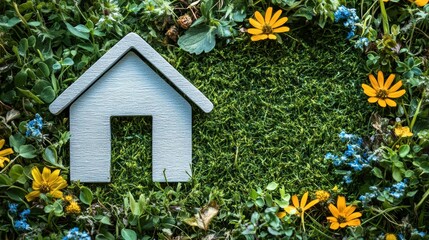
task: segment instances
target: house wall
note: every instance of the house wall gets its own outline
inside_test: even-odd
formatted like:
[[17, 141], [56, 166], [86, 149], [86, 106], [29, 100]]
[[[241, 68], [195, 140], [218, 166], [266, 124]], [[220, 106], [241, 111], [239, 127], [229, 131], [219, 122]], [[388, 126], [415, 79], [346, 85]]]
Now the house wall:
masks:
[[173, 182], [188, 181], [191, 174], [192, 150], [192, 110], [190, 104], [147, 65], [134, 52], [129, 52], [76, 100], [70, 107], [70, 129], [71, 133], [70, 148], [70, 159], [71, 180], [79, 180], [83, 182], [110, 182], [111, 144], [111, 133], [110, 120], [112, 116], [152, 116], [152, 141], [153, 181], [165, 182], [164, 171], [168, 181]]

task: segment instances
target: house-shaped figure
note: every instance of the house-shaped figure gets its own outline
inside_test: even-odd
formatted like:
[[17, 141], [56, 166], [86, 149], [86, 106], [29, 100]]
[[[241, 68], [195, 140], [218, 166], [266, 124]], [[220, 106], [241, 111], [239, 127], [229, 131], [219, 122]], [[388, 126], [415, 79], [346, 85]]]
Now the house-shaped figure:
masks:
[[153, 181], [162, 181], [179, 182], [188, 181], [191, 175], [192, 151], [192, 110], [188, 100], [193, 102], [197, 106], [207, 113], [212, 110], [213, 104], [158, 53], [138, 35], [130, 32], [107, 52], [57, 98], [49, 107], [50, 111], [54, 114], [58, 114], [68, 107], [70, 112], [70, 179], [85, 182], [110, 182], [111, 150], [111, 128], [110, 124], [112, 116], [152, 116], [152, 171]]

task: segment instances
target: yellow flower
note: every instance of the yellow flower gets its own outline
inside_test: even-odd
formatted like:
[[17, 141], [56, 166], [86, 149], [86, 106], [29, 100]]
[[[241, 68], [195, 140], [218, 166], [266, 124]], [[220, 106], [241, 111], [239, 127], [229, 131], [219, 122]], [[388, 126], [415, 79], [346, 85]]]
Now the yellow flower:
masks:
[[390, 88], [391, 85], [395, 77], [395, 74], [390, 74], [390, 75], [385, 83], [383, 74], [380, 70], [378, 73], [378, 83], [374, 76], [375, 75], [370, 74], [369, 77], [372, 87], [366, 84], [362, 84], [362, 88], [364, 89], [364, 93], [369, 97], [368, 102], [373, 103], [377, 102], [382, 107], [386, 107], [386, 104], [391, 107], [395, 107], [397, 106], [396, 102], [391, 99], [394, 98], [398, 98], [405, 94], [406, 91], [404, 89], [400, 90], [399, 89], [402, 85], [402, 81], [399, 81], [394, 85]]
[[305, 231], [304, 224], [304, 215], [305, 211], [309, 209], [313, 206], [319, 202], [319, 199], [316, 199], [307, 204], [308, 196], [308, 192], [305, 192], [301, 200], [301, 202], [299, 202], [297, 195], [292, 195], [292, 200], [293, 206], [290, 205], [285, 208], [285, 212], [281, 212], [277, 213], [278, 218], [283, 218], [286, 214], [287, 213], [292, 215], [293, 214], [299, 215], [301, 219], [301, 222], [303, 226], [303, 227]]
[[427, 3], [428, 5], [429, 0], [417, 0], [413, 1], [411, 0], [411, 2], [414, 2], [417, 6], [422, 7], [426, 5]]
[[80, 207], [76, 201], [71, 201], [69, 205], [66, 208], [66, 212], [70, 214], [79, 214], [81, 212], [81, 208]]
[[401, 126], [397, 126], [394, 130], [396, 136], [401, 137], [409, 137], [413, 136], [413, 133], [411, 132], [409, 127], [408, 126], [404, 127]]
[[337, 185], [335, 185], [332, 189], [332, 191], [337, 192], [339, 190]]
[[[5, 165], [4, 164], [5, 161], [8, 162], [11, 160], [5, 156], [7, 156], [14, 153], [15, 152], [11, 149], [13, 148], [5, 148], [7, 149], [0, 150], [0, 167], [3, 168], [4, 168]], [[3, 148], [4, 144], [5, 144], [5, 140], [3, 139], [1, 139], [0, 142], [0, 149]]]
[[72, 202], [73, 200], [73, 196], [72, 195], [68, 195], [64, 197], [64, 200], [68, 202]]
[[387, 233], [385, 236], [385, 240], [397, 240], [397, 238], [395, 234], [391, 233]]
[[51, 173], [51, 169], [44, 167], [42, 174], [37, 167], [34, 167], [31, 172], [33, 177], [33, 181], [32, 188], [34, 190], [25, 196], [29, 202], [40, 196], [41, 193], [45, 194], [48, 193], [55, 198], [62, 198], [63, 194], [60, 190], [67, 187], [67, 182], [62, 178], [64, 177], [59, 176], [61, 170], [56, 170]]
[[329, 229], [336, 230], [339, 228], [344, 228], [348, 226], [358, 226], [362, 223], [361, 222], [358, 218], [362, 216], [363, 215], [359, 212], [353, 212], [357, 209], [354, 205], [346, 206], [346, 202], [345, 197], [341, 196], [338, 196], [337, 202], [337, 206], [330, 204], [328, 207], [333, 216], [327, 217], [327, 219], [331, 224]]
[[316, 198], [321, 202], [326, 202], [328, 200], [330, 196], [329, 192], [323, 190], [319, 190], [315, 192]]
[[248, 33], [252, 34], [251, 40], [254, 41], [269, 39], [275, 40], [277, 38], [275, 33], [280, 33], [287, 32], [291, 29], [286, 26], [280, 27], [288, 21], [288, 17], [279, 18], [283, 10], [278, 10], [273, 16], [272, 13], [273, 9], [270, 6], [265, 13], [265, 19], [259, 11], [256, 11], [254, 15], [255, 15], [256, 20], [252, 18], [249, 19], [249, 23], [255, 28], [249, 28]]

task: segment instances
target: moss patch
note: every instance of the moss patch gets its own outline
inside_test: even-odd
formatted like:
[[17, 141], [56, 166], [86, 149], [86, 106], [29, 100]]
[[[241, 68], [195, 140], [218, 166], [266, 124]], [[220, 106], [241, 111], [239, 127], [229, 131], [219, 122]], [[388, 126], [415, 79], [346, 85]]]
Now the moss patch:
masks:
[[[362, 135], [366, 130], [370, 109], [359, 85], [367, 78], [358, 53], [354, 52], [339, 34], [325, 36], [319, 29], [317, 33], [297, 32], [293, 35], [296, 40], [288, 39], [282, 44], [271, 42], [242, 43], [218, 48], [211, 53], [198, 56], [193, 56], [177, 50], [173, 52], [158, 48], [173, 65], [214, 103], [214, 110], [207, 115], [194, 106], [193, 127], [193, 180], [189, 183], [184, 183], [181, 190], [190, 202], [197, 203], [206, 201], [200, 191], [212, 188], [221, 189], [222, 198], [242, 201], [247, 198], [247, 192], [251, 189], [275, 181], [285, 186], [287, 191], [294, 193], [310, 190], [331, 188], [337, 183], [332, 174], [332, 169], [324, 160], [324, 155], [329, 151], [343, 151], [343, 145], [339, 144], [338, 135], [341, 129]], [[143, 134], [149, 126], [143, 118], [131, 118], [113, 121], [112, 183], [105, 186], [106, 192], [105, 198], [120, 202], [128, 190], [135, 195], [156, 189], [151, 177], [150, 139]], [[313, 34], [319, 38], [312, 38]]]

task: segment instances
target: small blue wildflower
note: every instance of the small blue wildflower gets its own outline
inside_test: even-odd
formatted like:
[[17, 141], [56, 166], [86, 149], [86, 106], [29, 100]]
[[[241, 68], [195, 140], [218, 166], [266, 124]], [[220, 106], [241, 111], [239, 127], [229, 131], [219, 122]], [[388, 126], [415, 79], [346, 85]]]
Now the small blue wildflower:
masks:
[[79, 228], [75, 227], [71, 229], [70, 229], [68, 233], [62, 240], [91, 240], [91, 238], [87, 232], [85, 231], [81, 232], [80, 233]]
[[27, 231], [31, 229], [29, 224], [27, 223], [26, 219], [21, 219], [23, 220], [17, 220], [14, 222], [14, 226], [17, 231]]
[[14, 203], [10, 203], [8, 204], [9, 210], [9, 212], [13, 214], [16, 214], [17, 212], [17, 210], [18, 204]]
[[356, 13], [356, 9], [352, 8], [349, 9], [342, 5], [336, 10], [334, 14], [334, 18], [335, 22], [337, 22], [344, 21], [343, 25], [347, 28], [351, 29], [350, 30], [347, 36], [347, 40], [348, 39], [352, 38], [355, 34], [356, 28], [356, 24], [359, 20], [359, 18]]
[[336, 156], [331, 153], [327, 153], [325, 156], [325, 159], [328, 160], [334, 160]]
[[42, 136], [42, 132], [41, 131], [43, 127], [43, 120], [41, 116], [37, 113], [35, 116], [35, 118], [27, 123], [26, 128], [27, 128], [26, 135], [28, 137], [37, 137], [35, 138]]
[[346, 157], [352, 157], [355, 153], [355, 147], [353, 145], [349, 144], [347, 145], [347, 149], [344, 153]]
[[413, 235], [419, 235], [420, 237], [424, 237], [428, 234], [422, 231], [418, 231], [417, 229], [412, 229], [414, 230], [410, 233]]
[[338, 136], [342, 142], [349, 141], [354, 138], [354, 135], [352, 134], [347, 134], [343, 129]]
[[392, 187], [387, 187], [383, 190], [390, 193], [388, 194], [395, 198], [399, 199], [399, 198], [403, 197], [404, 194], [407, 187], [407, 179], [404, 179], [403, 181], [392, 185]]
[[21, 219], [26, 219], [27, 217], [30, 213], [30, 209], [27, 209], [23, 210], [20, 214]]
[[343, 181], [347, 184], [353, 183], [352, 182], [351, 173], [349, 170], [346, 175], [343, 177]]
[[368, 46], [369, 45], [369, 41], [368, 38], [364, 37], [360, 37], [362, 38], [359, 38], [356, 42], [354, 46], [355, 48], [359, 48], [359, 49], [363, 50], [363, 48]]
[[405, 238], [403, 234], [401, 233], [397, 234], [397, 235], [399, 239], [400, 240], [405, 240]]

